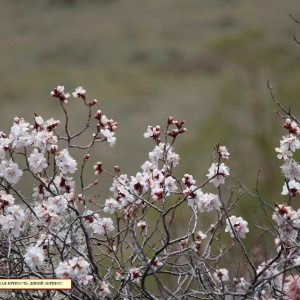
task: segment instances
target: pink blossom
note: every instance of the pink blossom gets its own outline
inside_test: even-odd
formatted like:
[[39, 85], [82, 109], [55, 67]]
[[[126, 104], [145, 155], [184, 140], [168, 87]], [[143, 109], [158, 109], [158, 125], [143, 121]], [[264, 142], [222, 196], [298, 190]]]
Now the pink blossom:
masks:
[[65, 245], [70, 245], [72, 242], [70, 235], [70, 234], [65, 231], [59, 231], [57, 234], [58, 239], [57, 237], [56, 242], [57, 243], [59, 247], [63, 247]]

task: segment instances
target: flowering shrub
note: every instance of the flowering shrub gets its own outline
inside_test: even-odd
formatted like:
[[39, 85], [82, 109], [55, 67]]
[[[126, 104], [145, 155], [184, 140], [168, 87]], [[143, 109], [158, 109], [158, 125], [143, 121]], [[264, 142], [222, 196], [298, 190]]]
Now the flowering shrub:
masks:
[[[263, 262], [251, 257], [251, 249], [247, 249], [243, 242], [249, 231], [247, 216], [237, 216], [231, 212], [239, 202], [242, 193], [228, 195], [223, 187], [231, 173], [227, 164], [230, 155], [226, 147], [218, 144], [214, 146], [214, 159], [209, 168], [206, 179], [198, 185], [191, 174], [176, 175], [175, 169], [181, 159], [174, 151], [174, 144], [178, 137], [186, 132], [183, 121], [177, 121], [169, 117], [165, 128], [149, 125], [143, 137], [153, 139], [154, 148], [141, 168], [133, 177], [122, 173], [117, 165], [112, 173], [104, 169], [102, 162], [94, 162], [94, 170], [88, 170], [87, 162], [92, 159], [91, 150], [100, 142], [108, 142], [111, 147], [116, 143], [115, 133], [118, 123], [108, 118], [98, 109], [95, 113], [93, 126], [92, 110], [98, 101], [87, 102], [86, 91], [80, 86], [71, 96], [81, 99], [87, 110], [87, 122], [79, 132], [71, 134], [67, 104], [71, 95], [65, 92], [63, 86], [58, 86], [51, 93], [65, 113], [64, 134], [59, 133], [60, 121], [51, 119], [45, 121], [41, 116], [35, 116], [33, 125], [20, 118], [15, 118], [9, 134], [0, 131], [0, 176], [1, 180], [0, 201], [0, 248], [1, 278], [72, 278], [72, 290], [14, 290], [15, 299], [226, 299], [294, 299], [300, 288], [299, 268], [300, 264], [299, 245], [300, 212], [293, 209], [291, 201], [299, 192], [300, 166], [293, 157], [296, 150], [300, 148], [298, 120], [282, 108], [286, 115], [284, 126], [287, 132], [276, 149], [279, 159], [283, 160], [282, 172], [285, 178], [282, 194], [288, 197], [287, 204], [276, 203], [274, 207], [263, 200], [258, 191], [254, 196], [258, 198], [267, 218], [266, 209], [272, 213], [269, 230], [273, 232], [275, 238], [273, 256]], [[97, 184], [97, 177], [106, 174], [112, 178], [111, 197], [99, 201], [87, 200], [87, 192]], [[24, 193], [18, 189], [19, 181], [29, 177], [33, 178], [35, 185], [30, 193]], [[75, 145], [74, 139], [86, 134], [89, 127], [95, 128], [89, 144]], [[234, 269], [227, 260], [236, 260], [231, 255], [232, 248], [242, 249]], [[211, 225], [201, 223], [202, 215], [209, 212], [213, 217]], [[94, 172], [95, 180], [87, 184], [84, 179], [87, 172]], [[72, 155], [74, 149], [82, 151], [82, 160], [76, 161]], [[11, 299], [11, 292], [1, 291], [1, 299]], [[207, 184], [216, 190], [214, 194], [205, 191]], [[184, 223], [176, 220], [184, 213]], [[79, 172], [79, 183], [72, 176]]]

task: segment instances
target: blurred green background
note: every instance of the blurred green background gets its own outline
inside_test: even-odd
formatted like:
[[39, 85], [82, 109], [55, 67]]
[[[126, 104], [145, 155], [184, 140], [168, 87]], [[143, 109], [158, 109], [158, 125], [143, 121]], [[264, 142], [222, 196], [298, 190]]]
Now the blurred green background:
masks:
[[[64, 119], [57, 100], [50, 97], [50, 91], [58, 85], [64, 85], [67, 91], [71, 92], [79, 85], [86, 89], [89, 100], [98, 99], [98, 108], [118, 122], [117, 144], [113, 149], [101, 143], [93, 153], [92, 161], [102, 161], [106, 169], [112, 171], [115, 164], [120, 166], [122, 172], [133, 175], [140, 170], [140, 166], [147, 158], [154, 145], [152, 141], [143, 139], [143, 135], [148, 125], [164, 125], [171, 114], [178, 120], [185, 119], [188, 132], [178, 138], [174, 151], [181, 155], [181, 163], [176, 172], [181, 177], [185, 173], [193, 174], [199, 184], [206, 179], [207, 170], [213, 161], [212, 151], [215, 143], [228, 146], [231, 156], [228, 162], [232, 174], [238, 178], [250, 189], [256, 182], [257, 172], [261, 169], [260, 182], [261, 192], [264, 198], [271, 203], [288, 201], [280, 195], [283, 183], [279, 167], [281, 163], [276, 157], [275, 148], [283, 134], [282, 121], [274, 112], [275, 105], [272, 101], [266, 85], [269, 79], [277, 99], [286, 107], [291, 106], [294, 113], [299, 112], [300, 78], [299, 68], [300, 48], [293, 39], [293, 33], [300, 38], [300, 27], [289, 16], [289, 12], [300, 19], [300, 4], [298, 0], [249, 1], [227, 0], [210, 1], [188, 0], [153, 0], [149, 1], [113, 0], [82, 1], [78, 0], [58, 0], [20, 1], [0, 0], [0, 75], [1, 110], [0, 129], [8, 133], [15, 115], [32, 122], [34, 112], [46, 118]], [[85, 124], [86, 116], [79, 99], [70, 99], [68, 106], [74, 130]], [[258, 203], [246, 195], [241, 199], [240, 214], [251, 219], [251, 210]], [[104, 203], [112, 180], [103, 178], [93, 193], [100, 193], [100, 201]]]

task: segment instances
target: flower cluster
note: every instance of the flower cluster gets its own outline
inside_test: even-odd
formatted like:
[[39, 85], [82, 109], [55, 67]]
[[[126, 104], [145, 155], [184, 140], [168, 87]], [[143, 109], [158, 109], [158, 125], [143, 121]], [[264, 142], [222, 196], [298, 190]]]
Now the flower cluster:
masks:
[[[57, 98], [66, 116], [66, 125], [60, 128], [60, 121], [35, 115], [33, 125], [21, 118], [15, 117], [10, 133], [0, 132], [0, 243], [0, 267], [8, 278], [23, 278], [34, 276], [41, 278], [72, 278], [73, 288], [69, 291], [49, 291], [50, 298], [95, 299], [115, 298], [130, 299], [157, 299], [158, 295], [163, 299], [236, 297], [247, 299], [291, 299], [299, 292], [300, 278], [298, 272], [300, 264], [299, 238], [300, 222], [300, 211], [293, 208], [291, 199], [296, 197], [300, 189], [300, 166], [293, 157], [300, 144], [297, 136], [300, 130], [296, 122], [287, 119], [283, 127], [289, 131], [280, 142], [280, 148], [276, 148], [279, 157], [284, 163], [281, 168], [286, 180], [281, 194], [290, 196], [288, 205], [276, 203], [272, 210], [271, 231], [275, 236], [274, 258], [257, 261], [248, 252], [243, 242], [250, 227], [245, 219], [232, 213], [240, 198], [241, 192], [233, 202], [234, 192], [229, 195], [224, 186], [230, 173], [226, 163], [230, 156], [227, 148], [218, 144], [214, 147], [214, 160], [200, 185], [191, 174], [177, 175], [180, 158], [174, 149], [175, 140], [186, 131], [185, 122], [169, 117], [165, 126], [148, 126], [143, 136], [154, 140], [154, 146], [139, 171], [132, 175], [122, 174], [119, 166], [115, 166], [113, 172], [106, 170], [105, 163], [97, 162], [90, 165], [93, 155], [91, 149], [99, 142], [106, 142], [112, 147], [116, 141], [115, 132], [119, 124], [98, 110], [94, 115], [94, 130], [87, 145], [74, 144], [73, 139], [88, 132], [87, 128], [92, 126], [92, 109], [98, 100], [87, 101], [87, 91], [82, 87], [77, 87], [73, 93], [65, 93], [64, 86], [57, 86], [51, 93], [52, 97]], [[74, 134], [69, 127], [66, 105], [72, 96], [87, 108], [87, 120], [80, 131]], [[101, 192], [95, 190], [98, 179], [93, 178], [86, 184], [86, 172], [97, 178], [108, 175], [112, 177], [111, 195], [104, 199]], [[19, 291], [20, 298], [40, 298], [45, 297], [37, 291]], [[27, 192], [19, 191], [20, 183], [24, 177], [32, 177], [35, 186], [27, 185]], [[236, 261], [231, 252], [235, 246], [243, 252]], [[81, 150], [83, 154], [80, 161], [75, 159], [73, 149]], [[269, 206], [258, 196], [264, 209]], [[233, 269], [237, 260], [240, 267]]]
[[110, 145], [110, 146], [114, 146], [116, 142], [115, 132], [113, 132], [117, 129], [118, 125], [113, 119], [109, 119], [105, 116], [107, 115], [103, 115], [101, 110], [98, 110], [94, 117], [94, 118], [98, 120], [99, 122], [97, 125], [98, 132], [94, 136], [95, 139], [99, 139], [100, 137], [98, 136], [99, 132], [103, 135], [105, 140], [107, 140]]
[[294, 180], [300, 180], [300, 168], [298, 163], [292, 158], [295, 151], [300, 148], [300, 142], [296, 135], [300, 135], [300, 130], [296, 122], [293, 121], [289, 118], [287, 118], [283, 126], [285, 128], [288, 130], [288, 134], [282, 137], [282, 139], [280, 142], [280, 147], [274, 149], [279, 153], [277, 157], [284, 160], [284, 164], [281, 168], [284, 175], [286, 179], [286, 181], [283, 187], [282, 194], [285, 195], [289, 194], [293, 198], [295, 198], [297, 193], [299, 193], [300, 187], [300, 183]]
[[89, 281], [94, 277], [90, 275], [88, 275], [89, 264], [84, 258], [80, 257], [72, 257], [74, 258], [67, 260], [69, 261], [60, 262], [56, 269], [55, 268], [55, 273], [58, 278], [70, 278], [75, 279], [75, 278], [81, 283], [84, 285], [87, 285]]
[[[65, 133], [67, 137], [58, 132], [60, 121], [52, 119], [45, 120], [40, 116], [35, 115], [33, 125], [21, 118], [15, 117], [9, 134], [0, 131], [0, 176], [1, 180], [0, 199], [0, 234], [2, 242], [12, 239], [12, 243], [9, 247], [9, 253], [13, 249], [23, 257], [24, 263], [24, 271], [28, 268], [40, 273], [42, 277], [48, 274], [54, 274], [59, 278], [69, 278], [76, 279], [78, 285], [88, 285], [94, 276], [90, 269], [91, 256], [87, 259], [82, 257], [89, 245], [85, 244], [84, 237], [90, 226], [94, 233], [102, 235], [114, 230], [113, 221], [109, 218], [95, 218], [93, 224], [85, 227], [81, 222], [81, 213], [77, 209], [75, 190], [75, 180], [71, 175], [76, 172], [78, 164], [69, 151], [72, 147], [70, 143], [73, 138], [67, 128]], [[115, 142], [114, 132], [117, 128], [117, 123], [103, 115], [98, 119], [99, 110], [95, 118], [98, 122], [95, 127], [96, 132], [92, 137], [92, 142], [89, 147], [99, 141], [106, 141], [112, 146]], [[21, 179], [31, 175], [36, 182], [31, 193], [24, 194], [15, 187]], [[65, 94], [63, 86], [59, 86], [51, 92], [52, 96], [59, 99], [62, 105], [66, 104], [71, 96], [69, 92]], [[86, 91], [80, 86], [73, 94], [74, 98], [82, 98], [91, 115], [91, 107], [98, 101], [86, 102]], [[103, 280], [98, 294], [102, 297], [111, 293]], [[59, 140], [68, 141], [67, 148], [59, 149]], [[21, 238], [22, 244], [15, 244], [14, 238]], [[103, 135], [103, 139], [98, 137], [99, 132]], [[16, 257], [16, 266], [20, 263]], [[7, 257], [3, 252], [0, 256]], [[89, 158], [89, 152], [84, 156]], [[83, 216], [88, 214], [86, 210]], [[8, 247], [4, 246], [3, 251]]]
[[13, 195], [9, 194], [4, 190], [0, 190], [0, 207], [1, 211], [0, 218], [0, 224], [1, 228], [3, 231], [16, 237], [20, 237], [19, 236], [23, 229], [22, 225], [25, 220], [25, 214], [24, 209], [20, 206], [15, 204], [15, 199]]

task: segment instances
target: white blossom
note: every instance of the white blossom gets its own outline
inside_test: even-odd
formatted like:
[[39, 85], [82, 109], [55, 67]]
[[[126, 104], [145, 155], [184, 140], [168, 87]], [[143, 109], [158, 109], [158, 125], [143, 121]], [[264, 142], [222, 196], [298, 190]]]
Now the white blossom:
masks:
[[28, 141], [30, 137], [30, 134], [28, 133], [30, 124], [28, 123], [22, 118], [15, 117], [13, 126], [11, 127], [11, 131], [9, 137], [10, 141], [11, 139], [11, 144], [12, 148], [18, 148], [26, 146], [29, 144]]
[[106, 282], [102, 281], [100, 285], [100, 290], [99, 295], [103, 300], [107, 295], [111, 294], [111, 292], [109, 288], [109, 286]]
[[57, 278], [75, 278], [75, 274], [74, 269], [67, 263], [69, 262], [60, 262], [58, 266], [55, 270], [55, 275], [56, 273]]
[[4, 177], [8, 182], [12, 184], [16, 184], [19, 180], [22, 175], [23, 175], [23, 171], [19, 169], [17, 163], [14, 163], [11, 158], [9, 161], [5, 160], [2, 161], [0, 165], [0, 176]]
[[60, 213], [64, 212], [67, 208], [68, 202], [66, 198], [62, 195], [60, 195], [53, 197], [49, 197], [48, 200], [48, 204], [53, 208], [55, 212]]
[[189, 187], [196, 184], [196, 182], [193, 178], [193, 176], [189, 174], [185, 174], [183, 178], [182, 177], [182, 182], [188, 187]]
[[144, 132], [144, 136], [145, 138], [154, 137], [158, 137], [160, 134], [160, 126], [157, 125], [157, 126], [153, 128], [153, 127], [149, 125], [147, 128], [147, 130], [145, 134]]
[[34, 149], [34, 150], [30, 155], [28, 159], [29, 165], [31, 170], [36, 174], [42, 172], [48, 165], [44, 156], [42, 152], [41, 154], [37, 149]]
[[149, 158], [150, 162], [152, 162], [156, 169], [158, 166], [158, 161], [162, 159], [163, 158], [164, 148], [165, 143], [161, 143], [157, 146], [155, 146], [154, 150], [151, 152], [149, 152]]
[[87, 285], [93, 278], [93, 276], [91, 275], [85, 274], [81, 274], [77, 276], [79, 284]]
[[286, 161], [284, 165], [279, 168], [281, 168], [284, 175], [286, 179], [293, 180], [295, 177], [295, 179], [300, 180], [300, 165], [293, 159], [289, 159], [291, 160]]
[[57, 166], [59, 166], [62, 173], [65, 174], [69, 172], [69, 173], [73, 173], [76, 171], [77, 167], [77, 163], [70, 155], [67, 149], [63, 149], [63, 150], [59, 152], [59, 153], [55, 158]]
[[129, 273], [131, 281], [138, 284], [142, 276], [142, 273], [139, 268], [131, 268], [129, 271]]
[[109, 232], [114, 230], [115, 228], [113, 224], [113, 222], [111, 218], [102, 218], [102, 219], [95, 221], [91, 225], [94, 231], [94, 233], [102, 235], [106, 234]]
[[46, 188], [42, 185], [38, 186], [40, 187], [35, 187], [33, 188], [33, 192], [32, 196], [36, 199], [38, 196], [41, 200], [42, 199], [46, 198], [50, 196], [50, 192], [46, 190]]
[[114, 137], [115, 133], [114, 132], [109, 130], [110, 129], [101, 129], [100, 131], [107, 140], [110, 146], [113, 147], [115, 145], [116, 141], [116, 137]]
[[241, 238], [245, 238], [245, 234], [250, 231], [249, 230], [247, 226], [248, 224], [249, 223], [241, 218], [241, 217], [232, 216], [228, 218], [230, 219], [226, 219], [226, 224], [225, 232], [230, 232], [230, 235], [233, 239], [235, 236], [235, 234]]
[[221, 206], [221, 204], [219, 196], [214, 194], [208, 193], [206, 193], [201, 195], [198, 204], [199, 211], [202, 212], [206, 211], [208, 212], [213, 210], [214, 209], [219, 210]]
[[275, 148], [276, 152], [280, 153], [276, 156], [280, 159], [284, 158], [283, 159], [285, 160], [292, 156], [295, 150], [300, 148], [300, 142], [297, 137], [291, 134], [290, 135], [284, 136], [283, 136], [281, 141], [280, 142], [280, 147]]
[[6, 153], [7, 151], [10, 147], [10, 145], [12, 141], [10, 139], [6, 138], [4, 138], [0, 136], [0, 159], [5, 159]]
[[296, 197], [296, 193], [299, 193], [300, 189], [300, 184], [294, 180], [292, 180], [287, 183], [285, 182], [283, 186], [282, 193], [280, 194], [285, 195], [290, 194], [292, 198]]
[[64, 91], [64, 86], [58, 86], [51, 92], [51, 96], [54, 97], [58, 98], [64, 103], [68, 103], [67, 99], [70, 97], [70, 94], [68, 93], [65, 94]]
[[85, 100], [85, 96], [86, 90], [85, 90], [80, 86], [79, 88], [78, 86], [72, 94], [74, 98], [76, 98], [83, 97]]
[[212, 178], [210, 181], [212, 183], [217, 187], [221, 184], [223, 184], [225, 183], [225, 179], [228, 175], [229, 177], [229, 170], [227, 166], [223, 163], [219, 164], [217, 163], [213, 163], [209, 170], [209, 173], [206, 175], [209, 179]]
[[109, 212], [110, 214], [114, 213], [116, 209], [120, 207], [119, 203], [113, 198], [110, 198], [106, 200], [104, 209], [102, 210], [105, 212]]
[[227, 148], [224, 146], [219, 146], [218, 151], [224, 160], [228, 160], [229, 158], [230, 153], [229, 153]]
[[208, 236], [201, 231], [198, 231], [196, 235], [196, 237], [198, 240], [202, 240], [206, 238]]
[[154, 272], [160, 267], [163, 266], [163, 263], [156, 257], [153, 262], [152, 261], [151, 267]]
[[25, 214], [23, 209], [18, 205], [12, 205], [7, 208], [7, 212], [11, 214], [14, 218], [14, 219], [18, 221], [23, 222], [25, 218]]
[[25, 255], [24, 259], [27, 265], [31, 268], [39, 267], [43, 264], [44, 260], [44, 252], [42, 248], [43, 247], [39, 247], [36, 246], [28, 248], [27, 252]]
[[31, 145], [37, 147], [43, 154], [46, 150], [50, 151], [56, 146], [57, 142], [58, 141], [56, 136], [54, 135], [52, 131], [50, 132], [46, 130], [41, 130], [43, 131], [33, 131], [33, 132], [29, 139], [29, 142]]
[[144, 221], [140, 221], [137, 223], [137, 227], [141, 228], [143, 230], [147, 227], [147, 223]]
[[216, 280], [219, 282], [222, 282], [229, 281], [229, 279], [228, 270], [225, 268], [219, 268], [221, 269], [217, 269], [216, 272], [215, 271], [213, 275], [215, 279]]
[[74, 257], [68, 261], [69, 265], [71, 266], [74, 271], [76, 277], [83, 275], [87, 275], [89, 266], [90, 264], [82, 257]]
[[[196, 187], [197, 186], [190, 185], [187, 189], [183, 190], [183, 194], [185, 195], [188, 202], [188, 206], [192, 206], [196, 205], [200, 203], [201, 199], [203, 199], [203, 193], [201, 189]], [[202, 204], [204, 205], [204, 201]], [[193, 182], [194, 180], [190, 181]]]

